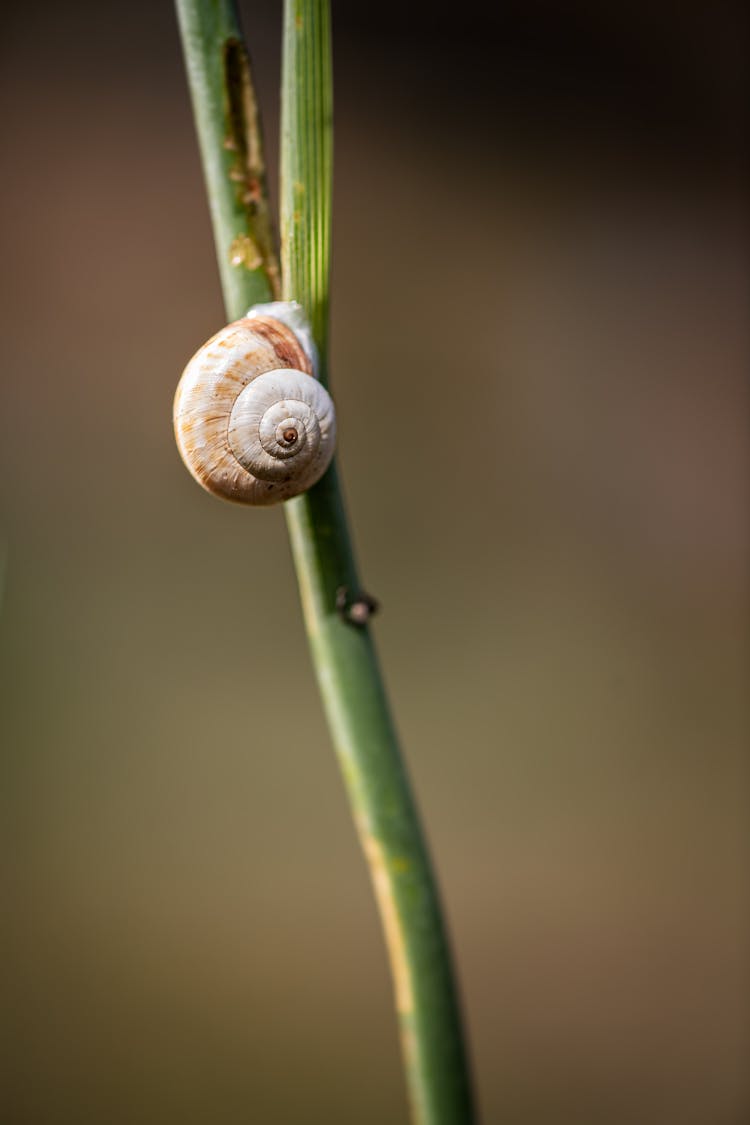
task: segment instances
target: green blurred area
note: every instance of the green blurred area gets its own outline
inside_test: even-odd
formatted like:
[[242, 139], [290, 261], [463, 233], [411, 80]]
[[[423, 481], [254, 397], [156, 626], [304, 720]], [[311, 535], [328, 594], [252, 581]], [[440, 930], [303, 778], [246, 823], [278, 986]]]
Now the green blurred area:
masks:
[[[506, 136], [461, 84], [447, 139], [425, 91], [410, 97], [403, 56], [363, 47], [355, 29], [338, 43], [333, 368], [344, 477], [366, 585], [384, 603], [376, 634], [450, 916], [485, 1121], [532, 1125], [739, 1125], [748, 1112], [747, 710], [747, 269], [740, 190], [725, 168], [706, 171], [697, 155], [618, 149], [617, 137], [569, 131], [564, 144]], [[120, 5], [112, 24], [48, 8], [39, 29], [13, 23], [5, 64], [4, 337], [0, 412], [2, 737], [5, 1077], [0, 1119], [10, 1125], [403, 1122], [406, 1116], [385, 952], [308, 663], [282, 513], [226, 507], [198, 489], [179, 462], [171, 434], [171, 399], [184, 361], [223, 321], [205, 203], [171, 11]], [[275, 29], [262, 10], [255, 51], [274, 161]]]

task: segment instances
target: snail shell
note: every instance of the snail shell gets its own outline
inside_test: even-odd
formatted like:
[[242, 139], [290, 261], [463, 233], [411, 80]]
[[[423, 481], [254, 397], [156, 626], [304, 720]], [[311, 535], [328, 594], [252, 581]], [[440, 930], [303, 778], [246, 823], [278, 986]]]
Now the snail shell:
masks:
[[174, 404], [174, 425], [177, 444], [185, 465], [196, 480], [209, 491], [228, 500], [254, 505], [268, 505], [283, 501], [310, 488], [323, 475], [333, 456], [336, 427], [334, 407], [330, 396], [316, 378], [314, 345], [302, 311], [295, 302], [255, 306], [244, 318], [225, 327], [198, 350], [186, 366], [177, 389]]

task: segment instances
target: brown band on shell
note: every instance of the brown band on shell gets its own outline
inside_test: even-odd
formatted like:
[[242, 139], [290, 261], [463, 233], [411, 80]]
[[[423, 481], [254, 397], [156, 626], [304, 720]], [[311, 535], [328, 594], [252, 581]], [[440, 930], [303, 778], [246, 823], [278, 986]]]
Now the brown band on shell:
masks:
[[303, 371], [308, 374], [313, 375], [313, 369], [311, 359], [306, 353], [292, 329], [280, 321], [273, 318], [255, 315], [250, 318], [253, 330], [273, 347], [281, 362], [280, 365]]

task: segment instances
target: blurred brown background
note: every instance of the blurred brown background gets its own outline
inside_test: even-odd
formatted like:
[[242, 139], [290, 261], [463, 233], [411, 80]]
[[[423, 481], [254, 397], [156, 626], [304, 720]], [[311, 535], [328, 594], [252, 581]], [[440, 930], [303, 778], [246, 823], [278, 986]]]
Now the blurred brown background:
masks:
[[[741, 5], [515, 3], [442, 14], [434, 5], [335, 5], [337, 110], [333, 366], [342, 466], [366, 584], [385, 604], [376, 632], [451, 919], [485, 1121], [524, 1125], [736, 1125], [749, 1119], [746, 649], [748, 280], [743, 201]], [[386, 964], [377, 920], [308, 664], [282, 514], [223, 506], [198, 489], [179, 463], [171, 435], [171, 398], [185, 359], [224, 321], [172, 6], [118, 1], [107, 5], [41, 3], [5, 12], [2, 51], [3, 349], [0, 427], [0, 519], [5, 1051], [1, 1119], [10, 1125], [400, 1123], [406, 1114]], [[279, 32], [277, 4], [244, 6], [275, 167]], [[285, 743], [277, 720], [293, 694], [295, 739]]]

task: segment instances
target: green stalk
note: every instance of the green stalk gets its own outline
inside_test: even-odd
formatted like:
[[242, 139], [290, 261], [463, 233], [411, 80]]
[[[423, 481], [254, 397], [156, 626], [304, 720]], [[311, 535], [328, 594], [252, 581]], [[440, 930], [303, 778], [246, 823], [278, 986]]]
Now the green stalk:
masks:
[[200, 149], [226, 310], [231, 319], [239, 319], [251, 305], [279, 297], [280, 281], [268, 197], [260, 121], [248, 55], [234, 4], [229, 0], [176, 0], [183, 50]]
[[[365, 856], [369, 865], [388, 947], [413, 1117], [417, 1125], [469, 1125], [473, 1120], [471, 1091], [449, 951], [434, 878], [392, 722], [369, 627], [352, 623], [340, 609], [339, 591], [345, 590], [348, 605], [361, 594], [335, 463], [320, 482], [306, 494], [286, 503], [285, 509], [314, 666]], [[282, 289], [283, 298], [298, 300], [308, 312], [319, 351], [322, 381], [328, 382], [327, 356], [332, 170], [332, 85], [329, 0], [286, 0], [284, 20], [281, 163]], [[242, 43], [231, 0], [176, 0], [201, 145], [227, 313], [233, 320], [276, 289], [274, 252], [257, 238], [257, 208], [241, 215], [236, 208], [237, 192], [226, 161], [227, 104], [226, 42]], [[262, 248], [260, 265], [233, 264], [228, 250], [240, 232]], [[252, 99], [249, 67], [243, 50], [243, 87]], [[258, 121], [257, 111], [243, 100], [245, 123]]]

